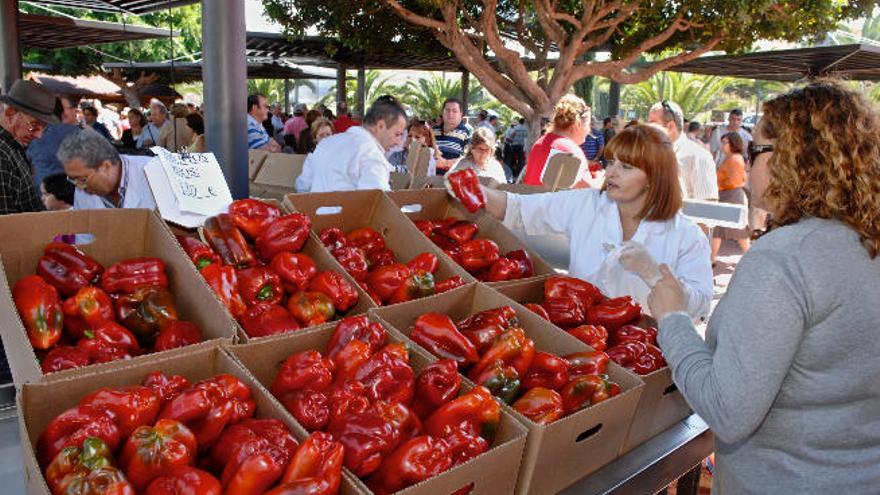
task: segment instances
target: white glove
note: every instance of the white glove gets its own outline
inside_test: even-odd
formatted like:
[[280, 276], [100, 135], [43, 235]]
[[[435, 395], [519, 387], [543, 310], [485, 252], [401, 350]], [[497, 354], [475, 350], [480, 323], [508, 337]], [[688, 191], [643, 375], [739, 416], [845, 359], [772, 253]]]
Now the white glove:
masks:
[[626, 241], [622, 243], [619, 258], [619, 262], [624, 269], [637, 275], [651, 288], [662, 278], [659, 266], [644, 246], [636, 241]]

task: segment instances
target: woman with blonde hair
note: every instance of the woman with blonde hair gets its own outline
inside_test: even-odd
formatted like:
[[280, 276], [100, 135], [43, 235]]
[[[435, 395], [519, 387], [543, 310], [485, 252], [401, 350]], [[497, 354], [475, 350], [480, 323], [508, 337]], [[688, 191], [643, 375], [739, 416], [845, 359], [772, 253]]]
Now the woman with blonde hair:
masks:
[[478, 176], [491, 178], [500, 184], [508, 183], [502, 164], [495, 157], [496, 137], [487, 127], [477, 127], [472, 134], [464, 156], [449, 172], [470, 168], [475, 170]]
[[581, 164], [576, 186], [584, 187], [586, 183], [586, 178], [590, 176], [588, 160], [580, 146], [590, 131], [591, 119], [591, 109], [582, 99], [570, 93], [562, 97], [556, 104], [553, 119], [546, 133], [535, 142], [529, 153], [522, 182], [529, 185], [543, 185], [543, 174], [550, 157], [557, 153], [569, 153], [579, 160]]
[[880, 310], [880, 116], [866, 96], [840, 83], [821, 81], [791, 91], [766, 102], [749, 151], [753, 161], [749, 179], [752, 202], [773, 214], [775, 228], [757, 241], [739, 263], [731, 284], [712, 315], [704, 341], [681, 311], [685, 307], [680, 283], [665, 269], [648, 301], [659, 324], [659, 343], [672, 370], [675, 383], [695, 412], [713, 429], [717, 448], [713, 493], [876, 493], [880, 484], [880, 339], [878, 333]]

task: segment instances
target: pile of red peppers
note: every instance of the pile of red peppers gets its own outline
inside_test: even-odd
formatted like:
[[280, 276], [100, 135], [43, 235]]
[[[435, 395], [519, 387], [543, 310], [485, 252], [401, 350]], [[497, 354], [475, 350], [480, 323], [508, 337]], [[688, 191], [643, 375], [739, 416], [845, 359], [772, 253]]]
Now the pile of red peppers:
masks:
[[500, 406], [487, 389], [478, 386], [462, 394], [457, 362], [450, 359], [442, 359], [426, 367], [417, 375], [409, 364], [409, 353], [404, 343], [390, 343], [386, 329], [364, 315], [340, 320], [323, 354], [315, 349], [290, 355], [284, 362], [271, 387], [272, 392], [307, 430], [327, 432], [344, 447], [344, 465], [361, 478], [376, 494], [390, 494], [441, 473], [488, 450], [500, 421]]
[[147, 257], [122, 260], [107, 269], [73, 245], [53, 242], [47, 245], [37, 264], [36, 275], [25, 276], [13, 285], [13, 299], [32, 346], [40, 358], [42, 371], [48, 373], [121, 359], [126, 359], [151, 351], [162, 351], [203, 341], [202, 331], [193, 323], [180, 320], [170, 291], [164, 263], [161, 259]]
[[178, 236], [178, 241], [214, 292], [251, 338], [288, 332], [330, 321], [338, 314], [343, 314], [357, 304], [359, 297], [357, 289], [345, 276], [333, 270], [319, 271], [314, 260], [301, 251], [309, 237], [312, 222], [307, 216], [297, 213], [284, 215], [279, 208], [255, 199], [234, 200], [227, 213], [208, 218], [203, 227], [204, 236], [209, 245], [190, 237]]
[[100, 389], [81, 399], [78, 404], [55, 417], [38, 437], [37, 452], [52, 494], [77, 494], [158, 495], [178, 494], [209, 495], [234, 494], [247, 495], [303, 493], [329, 495], [337, 493], [340, 486], [344, 447], [327, 433], [315, 432], [300, 445], [279, 419], [254, 419], [255, 405], [249, 387], [234, 375], [222, 374], [194, 383], [184, 377], [155, 371], [147, 375], [141, 385]]
[[346, 234], [341, 229], [333, 227], [322, 229], [318, 236], [322, 242], [342, 266], [350, 274], [378, 305], [396, 304], [446, 291], [465, 284], [464, 280], [456, 276], [437, 282], [434, 276], [439, 266], [439, 259], [433, 253], [425, 252], [419, 254], [404, 264], [399, 262], [394, 252], [387, 247], [384, 237], [377, 231], [369, 227], [358, 228]]
[[450, 217], [443, 220], [415, 220], [417, 228], [456, 262], [480, 281], [489, 282], [497, 282], [532, 277], [534, 273], [533, 261], [527, 251], [523, 249], [511, 251], [502, 256], [498, 245], [490, 239], [478, 239], [479, 227], [475, 222]]
[[523, 328], [519, 327], [515, 310], [509, 305], [477, 313], [455, 323], [448, 315], [437, 313], [425, 313], [415, 320], [410, 331], [410, 338], [436, 356], [452, 362], [475, 383], [482, 386], [525, 416], [540, 424], [550, 423], [561, 417], [602, 401], [620, 393], [620, 386], [610, 381], [606, 375], [609, 357], [601, 352], [584, 352], [561, 356], [537, 350], [534, 341], [527, 337]]
[[627, 296], [612, 298], [605, 297], [598, 288], [587, 282], [573, 277], [561, 276], [551, 276], [544, 281], [544, 302], [524, 304], [527, 308], [562, 328], [599, 352], [603, 351], [616, 363], [640, 375], [645, 375], [665, 367], [666, 363], [661, 351], [657, 346], [657, 329], [642, 324], [643, 318], [640, 305]]

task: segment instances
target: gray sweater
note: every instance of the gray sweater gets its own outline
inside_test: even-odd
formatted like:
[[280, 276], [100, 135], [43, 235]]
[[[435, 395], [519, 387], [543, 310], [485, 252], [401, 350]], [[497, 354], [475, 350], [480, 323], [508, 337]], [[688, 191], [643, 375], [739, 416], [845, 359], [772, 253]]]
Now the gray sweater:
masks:
[[880, 494], [880, 257], [871, 261], [855, 232], [840, 222], [810, 218], [763, 236], [741, 260], [727, 292], [709, 320], [706, 343], [697, 335], [689, 318], [679, 313], [669, 315], [660, 322], [659, 342], [673, 371], [674, 381], [690, 405], [711, 427], [716, 437], [716, 471], [713, 494], [775, 493], [780, 494]]

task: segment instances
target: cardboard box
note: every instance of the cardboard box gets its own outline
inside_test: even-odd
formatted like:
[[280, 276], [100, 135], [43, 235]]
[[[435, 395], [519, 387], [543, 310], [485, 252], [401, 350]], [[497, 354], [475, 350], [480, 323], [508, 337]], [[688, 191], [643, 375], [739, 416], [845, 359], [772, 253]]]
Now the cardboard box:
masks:
[[387, 247], [393, 251], [399, 262], [406, 263], [420, 253], [427, 252], [435, 254], [441, 263], [434, 275], [436, 282], [458, 275], [468, 282], [475, 280], [470, 274], [445, 255], [440, 248], [421, 234], [416, 227], [401, 214], [399, 208], [379, 190], [345, 192], [296, 194], [285, 196], [284, 203], [288, 209], [306, 214], [312, 219], [312, 230], [316, 235], [324, 228], [337, 227], [347, 234], [356, 228], [371, 227], [380, 233], [385, 239]]
[[[529, 430], [527, 445], [516, 489], [517, 494], [535, 494], [554, 493], [559, 491], [617, 458], [623, 445], [644, 385], [641, 380], [612, 362], [608, 369], [609, 378], [620, 385], [622, 390], [618, 396], [560, 419], [548, 425], [539, 425], [507, 406], [503, 408], [519, 419]], [[484, 310], [510, 305], [516, 310], [520, 325], [536, 345], [536, 349], [559, 355], [588, 350], [588, 346], [574, 337], [558, 329], [537, 315], [485, 285], [476, 283], [434, 296], [424, 301], [410, 302], [390, 307], [373, 309], [369, 312], [408, 336], [412, 322], [419, 316], [430, 311], [449, 315], [455, 321]]]
[[445, 189], [412, 190], [393, 191], [386, 194], [397, 205], [404, 214], [412, 220], [435, 220], [452, 217], [468, 220], [477, 223], [479, 227], [477, 238], [485, 238], [490, 239], [497, 243], [502, 255], [513, 250], [524, 249], [529, 253], [534, 266], [535, 276], [539, 276], [556, 273], [554, 269], [539, 255], [525, 244], [512, 232], [501, 223], [484, 212], [470, 213], [450, 198]]
[[[25, 484], [28, 495], [49, 495], [49, 490], [38, 463], [36, 455], [36, 445], [38, 437], [52, 419], [65, 410], [76, 405], [82, 397], [102, 387], [116, 387], [140, 384], [149, 372], [160, 370], [167, 374], [177, 374], [185, 376], [193, 383], [223, 373], [232, 374], [248, 385], [256, 404], [255, 418], [277, 418], [288, 427], [299, 443], [309, 435], [286, 412], [257, 381], [252, 375], [242, 368], [238, 361], [216, 344], [184, 355], [172, 355], [158, 356], [154, 361], [137, 363], [128, 361], [98, 372], [48, 383], [26, 384], [22, 389], [17, 399], [22, 455], [25, 471]], [[360, 494], [360, 490], [347, 478], [343, 477], [340, 493], [348, 495]]]
[[[34, 213], [0, 216], [0, 232], [5, 233], [0, 239], [0, 325], [7, 355], [16, 385], [26, 382], [53, 379], [87, 373], [112, 366], [111, 362], [43, 375], [35, 354], [12, 299], [11, 289], [15, 282], [24, 276], [33, 274], [46, 245], [58, 234], [93, 234], [94, 242], [78, 246], [87, 254], [106, 267], [125, 259], [146, 256], [159, 257], [165, 262], [170, 290], [174, 296], [180, 319], [196, 323], [202, 330], [206, 340], [217, 339], [232, 340], [236, 334], [234, 324], [159, 216], [150, 210], [131, 209], [95, 210]], [[149, 354], [133, 358], [133, 362], [154, 360], [158, 354]], [[191, 346], [164, 352], [191, 352], [195, 349]]]
[[[470, 494], [481, 495], [513, 493], [515, 486], [515, 474], [519, 467], [525, 442], [526, 431], [508, 412], [503, 411], [499, 431], [489, 451], [467, 462], [437, 476], [398, 492], [406, 495], [450, 494], [472, 482], [474, 487]], [[294, 353], [309, 350], [317, 350], [323, 353], [337, 325], [330, 323], [304, 332], [271, 337], [256, 343], [232, 346], [229, 350], [266, 388], [270, 387], [284, 360]], [[412, 348], [409, 362], [416, 374], [437, 359], [418, 348]], [[406, 341], [405, 337], [386, 325], [389, 335], [389, 340], [393, 342]], [[346, 475], [365, 491], [370, 491], [355, 475], [346, 469]], [[468, 390], [472, 387], [463, 380], [461, 389]], [[380, 321], [375, 316], [371, 316], [372, 321]], [[291, 415], [290, 420], [295, 421]]]
[[295, 188], [295, 181], [302, 172], [305, 159], [307, 155], [298, 154], [276, 153], [270, 153], [266, 158], [253, 180], [255, 184], [266, 186], [275, 186], [291, 188]]
[[[626, 453], [685, 418], [691, 413], [691, 409], [672, 381], [670, 369], [666, 367], [646, 375], [637, 375], [645, 384], [625, 442], [621, 453]], [[539, 303], [543, 301], [544, 295], [543, 289], [544, 279], [527, 281], [515, 281], [501, 287], [496, 288], [499, 292], [520, 303]]]
[[262, 150], [257, 150], [249, 150], [248, 157], [248, 165], [249, 175], [248, 173], [249, 180], [253, 180], [255, 178], [266, 159], [269, 154], [269, 152]]

